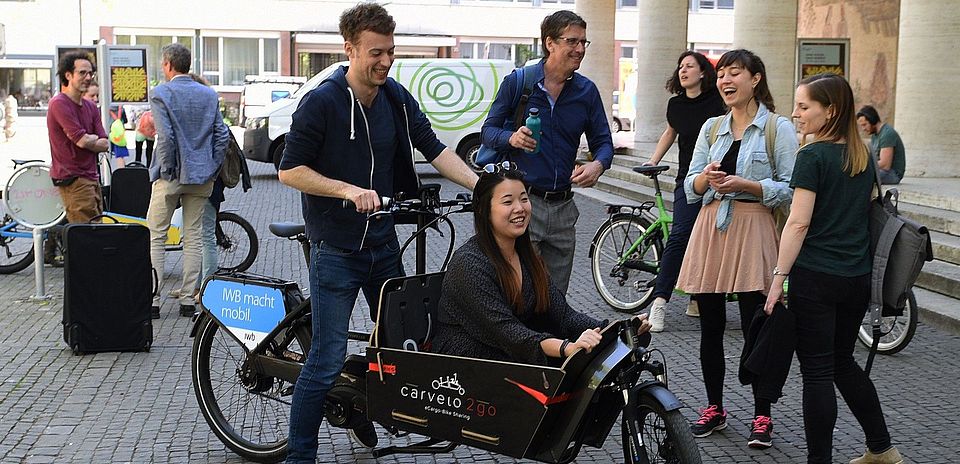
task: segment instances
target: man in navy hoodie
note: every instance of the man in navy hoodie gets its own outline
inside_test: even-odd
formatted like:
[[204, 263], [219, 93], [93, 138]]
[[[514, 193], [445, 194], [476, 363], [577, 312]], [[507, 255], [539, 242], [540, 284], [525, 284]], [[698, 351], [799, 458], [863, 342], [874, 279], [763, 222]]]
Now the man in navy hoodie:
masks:
[[[381, 5], [364, 2], [342, 13], [339, 25], [350, 66], [341, 68], [304, 97], [293, 117], [279, 171], [281, 182], [303, 192], [303, 211], [307, 235], [311, 241], [310, 280], [313, 320], [312, 347], [296, 384], [291, 407], [288, 462], [315, 462], [325, 396], [333, 384], [345, 359], [349, 320], [360, 289], [372, 309], [376, 307], [383, 281], [403, 274], [394, 222], [389, 217], [367, 222], [366, 215], [379, 209], [382, 196], [392, 197], [397, 192], [417, 193], [419, 182], [414, 166], [414, 148], [420, 151], [442, 175], [471, 190], [478, 179], [474, 172], [436, 138], [429, 122], [410, 93], [387, 75], [394, 60], [394, 20]], [[379, 441], [373, 425], [368, 422], [350, 431], [353, 438], [369, 448]], [[343, 199], [352, 201], [356, 209], [342, 208]]]

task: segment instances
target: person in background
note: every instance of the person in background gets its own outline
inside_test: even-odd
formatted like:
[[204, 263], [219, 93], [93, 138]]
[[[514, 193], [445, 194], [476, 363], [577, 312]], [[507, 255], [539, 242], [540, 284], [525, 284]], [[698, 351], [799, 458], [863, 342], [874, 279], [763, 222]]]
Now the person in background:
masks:
[[[798, 144], [794, 127], [788, 118], [776, 115], [764, 64], [758, 56], [747, 50], [739, 49], [724, 53], [717, 65], [717, 87], [730, 111], [727, 115], [711, 118], [701, 127], [684, 187], [688, 202], [703, 202], [703, 206], [695, 222], [678, 279], [678, 287], [693, 296], [699, 306], [701, 332], [700, 359], [708, 405], [690, 429], [695, 437], [703, 437], [726, 427], [726, 412], [722, 406], [725, 371], [724, 344], [727, 293], [737, 293], [742, 331], [745, 335], [755, 312], [765, 299], [764, 293], [773, 278], [768, 272], [777, 260], [777, 230], [771, 210], [791, 201], [792, 191], [789, 184]], [[754, 419], [748, 445], [755, 448], [769, 448], [772, 444], [771, 400], [758, 396], [762, 383], [760, 379], [753, 383]], [[764, 130], [768, 118], [776, 118], [777, 133], [772, 153], [768, 154]]]
[[[453, 254], [444, 278], [433, 345], [435, 352], [466, 357], [545, 365], [557, 365], [580, 348], [589, 351], [599, 343], [604, 323], [574, 310], [569, 306], [563, 293], [553, 284], [532, 244], [528, 227], [532, 216], [531, 205], [522, 174], [513, 163], [487, 164], [474, 190], [474, 225], [476, 234]], [[648, 331], [649, 324], [643, 314], [640, 334]]]
[[857, 123], [862, 131], [870, 136], [870, 148], [871, 154], [878, 162], [879, 172], [882, 184], [886, 185], [899, 184], [905, 175], [905, 149], [899, 134], [888, 124], [883, 123], [874, 107], [868, 105], [861, 108], [857, 113]]
[[3, 100], [2, 104], [3, 108], [3, 130], [6, 141], [12, 139], [16, 132], [15, 127], [18, 117], [18, 101], [12, 94], [8, 94]]
[[852, 460], [850, 464], [899, 464], [904, 460], [892, 444], [875, 386], [856, 361], [853, 354], [858, 332], [868, 307], [870, 295], [871, 258], [868, 213], [876, 175], [867, 150], [858, 137], [852, 90], [845, 79], [833, 74], [820, 74], [801, 80], [796, 91], [796, 103], [793, 115], [803, 136], [813, 136], [813, 140], [799, 149], [791, 182], [795, 190], [790, 214], [783, 231], [777, 262], [764, 309], [770, 315], [783, 293], [783, 282], [790, 276], [790, 296], [788, 310], [796, 315], [797, 353], [803, 380], [802, 407], [809, 463], [832, 463], [833, 433], [837, 415], [836, 387], [865, 432], [867, 450], [862, 457]]
[[[516, 100], [517, 73], [512, 73], [503, 80], [482, 128], [482, 143], [498, 151], [510, 147], [514, 148], [510, 157], [526, 174], [534, 215], [530, 225], [531, 239], [539, 252], [555, 285], [565, 294], [569, 284], [576, 244], [576, 223], [580, 214], [573, 200], [571, 185], [585, 188], [593, 186], [605, 170], [610, 168], [613, 156], [613, 146], [610, 127], [598, 89], [592, 81], [577, 73], [590, 43], [587, 39], [586, 22], [572, 11], [560, 10], [546, 17], [541, 24], [541, 40], [545, 58], [533, 67], [535, 85], [529, 97], [527, 108], [538, 108], [542, 128], [538, 154], [529, 154], [538, 146], [530, 129], [524, 126], [513, 128], [515, 109], [512, 104]], [[581, 137], [585, 133], [594, 160], [578, 165], [576, 161]]]
[[[676, 69], [666, 84], [666, 89], [673, 95], [668, 102], [666, 117], [668, 124], [659, 140], [651, 159], [643, 165], [657, 166], [676, 139], [679, 146], [679, 161], [673, 205], [673, 223], [667, 243], [664, 249], [653, 295], [654, 299], [649, 315], [652, 332], [659, 332], [665, 329], [665, 305], [670, 300], [678, 276], [692, 228], [701, 207], [701, 202], [688, 203], [684, 191], [683, 181], [688, 173], [696, 140], [702, 126], [708, 118], [725, 114], [724, 102], [716, 88], [716, 71], [704, 55], [693, 51], [685, 51], [680, 55]], [[691, 316], [699, 316], [695, 300], [691, 300], [686, 313]]]
[[[153, 183], [150, 202], [146, 217], [151, 239], [151, 261], [158, 277], [158, 288], [163, 286], [165, 243], [173, 212], [180, 203], [183, 213], [183, 273], [179, 294], [179, 314], [184, 317], [191, 317], [197, 308], [193, 295], [201, 273], [202, 257], [202, 214], [211, 194], [222, 163], [229, 138], [228, 128], [223, 122], [218, 107], [217, 93], [212, 89], [194, 81], [188, 74], [191, 62], [191, 51], [181, 44], [175, 43], [162, 47], [162, 69], [167, 82], [155, 88], [151, 100], [151, 109], [157, 130], [158, 140], [155, 159], [150, 168], [150, 176]], [[152, 307], [152, 317], [160, 318], [160, 292], [156, 293]]]
[[92, 102], [99, 107], [99, 92], [100, 90], [99, 85], [96, 81], [92, 81], [88, 87], [86, 92], [83, 94], [83, 98], [87, 100]]
[[[146, 166], [150, 166], [152, 159], [153, 152], [156, 134], [156, 128], [154, 123], [152, 111], [148, 110], [141, 114], [137, 122], [135, 134], [135, 161], [139, 163], [145, 153]], [[144, 153], [144, 146], [146, 151]]]
[[[318, 438], [325, 398], [342, 368], [346, 353], [348, 328], [358, 293], [362, 290], [375, 321], [380, 289], [385, 280], [403, 275], [398, 240], [392, 216], [369, 221], [367, 215], [381, 208], [381, 197], [393, 197], [400, 192], [416, 195], [421, 184], [412, 159], [416, 148], [443, 176], [472, 191], [478, 177], [456, 154], [438, 140], [429, 121], [410, 92], [388, 75], [395, 55], [394, 31], [397, 24], [382, 5], [365, 1], [341, 13], [339, 27], [350, 66], [338, 68], [315, 89], [306, 94], [293, 115], [278, 173], [281, 182], [302, 192], [303, 216], [311, 246], [310, 269], [313, 333], [311, 348], [296, 383], [291, 403], [288, 463], [315, 463], [317, 458]], [[347, 432], [361, 445], [372, 449], [378, 442], [378, 434], [372, 422], [365, 421]], [[356, 208], [343, 208], [343, 199], [352, 202]]]

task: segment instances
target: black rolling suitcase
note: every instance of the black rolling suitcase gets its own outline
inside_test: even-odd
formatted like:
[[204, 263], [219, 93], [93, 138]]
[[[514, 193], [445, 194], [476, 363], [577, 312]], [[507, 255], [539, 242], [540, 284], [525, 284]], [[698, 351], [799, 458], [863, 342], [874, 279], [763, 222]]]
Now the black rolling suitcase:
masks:
[[[77, 354], [88, 352], [149, 350], [153, 338], [151, 312], [153, 286], [153, 276], [149, 252], [149, 230], [142, 225], [112, 223], [96, 224], [68, 224], [63, 231], [65, 281], [63, 315], [64, 341]], [[104, 220], [109, 222], [113, 219], [104, 215]]]
[[109, 196], [109, 212], [141, 218], [145, 218], [150, 201], [152, 185], [149, 178], [149, 171], [145, 166], [134, 161], [123, 168], [115, 170], [112, 174]]

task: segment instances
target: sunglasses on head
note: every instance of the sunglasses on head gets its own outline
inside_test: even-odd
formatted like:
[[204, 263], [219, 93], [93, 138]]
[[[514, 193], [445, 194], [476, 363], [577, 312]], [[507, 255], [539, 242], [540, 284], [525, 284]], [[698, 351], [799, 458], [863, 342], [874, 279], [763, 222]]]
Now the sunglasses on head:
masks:
[[498, 174], [510, 171], [516, 171], [522, 175], [523, 171], [519, 171], [518, 167], [515, 162], [507, 161], [503, 161], [496, 163], [490, 163], [483, 166], [483, 171], [489, 174]]

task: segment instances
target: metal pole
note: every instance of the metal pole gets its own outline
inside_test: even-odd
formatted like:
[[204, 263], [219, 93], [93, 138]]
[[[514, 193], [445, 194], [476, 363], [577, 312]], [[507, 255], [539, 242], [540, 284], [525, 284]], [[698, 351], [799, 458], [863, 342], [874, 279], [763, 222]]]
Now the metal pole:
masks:
[[34, 252], [35, 279], [36, 289], [36, 294], [30, 298], [35, 301], [43, 301], [50, 300], [52, 297], [46, 293], [45, 289], [44, 272], [43, 245], [43, 238], [44, 228], [33, 228]]

